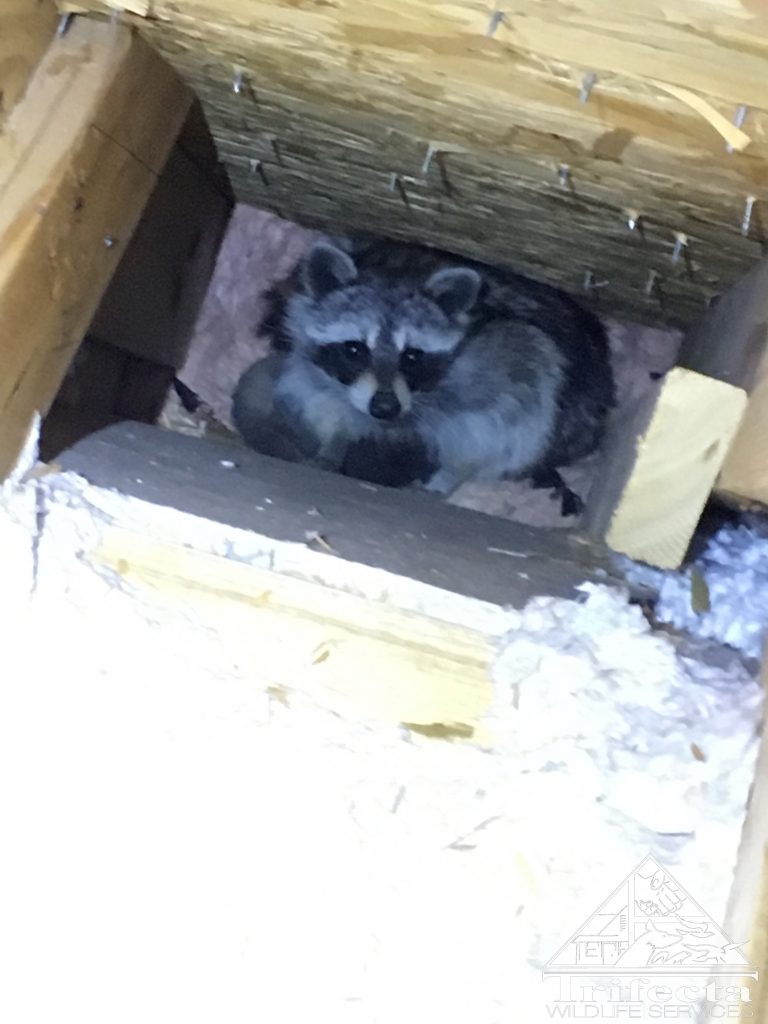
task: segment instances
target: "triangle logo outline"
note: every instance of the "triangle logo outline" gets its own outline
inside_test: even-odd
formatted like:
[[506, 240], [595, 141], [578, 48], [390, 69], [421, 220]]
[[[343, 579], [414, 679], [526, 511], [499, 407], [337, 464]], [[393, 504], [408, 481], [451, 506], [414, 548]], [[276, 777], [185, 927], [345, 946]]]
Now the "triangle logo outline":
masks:
[[724, 976], [757, 978], [757, 970], [740, 948], [746, 940], [734, 943], [677, 881], [652, 855], [648, 855], [627, 876], [556, 952], [543, 967], [543, 977], [556, 975], [669, 976]]

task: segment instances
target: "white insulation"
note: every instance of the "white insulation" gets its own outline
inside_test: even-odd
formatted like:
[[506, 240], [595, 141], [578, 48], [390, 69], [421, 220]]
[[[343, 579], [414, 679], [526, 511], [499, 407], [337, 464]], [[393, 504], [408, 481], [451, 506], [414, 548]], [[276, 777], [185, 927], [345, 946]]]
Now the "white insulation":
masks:
[[[725, 644], [752, 658], [761, 658], [768, 625], [768, 527], [763, 517], [745, 516], [743, 523], [722, 526], [711, 539], [700, 557], [685, 571], [665, 572], [638, 565], [632, 567], [630, 575], [649, 583], [658, 591], [660, 597], [653, 610], [658, 620], [695, 635]], [[703, 609], [694, 591], [697, 575], [703, 586], [708, 609]]]
[[[0, 579], [6, 620], [0, 711], [3, 843], [0, 1018], [16, 1024], [73, 1019], [81, 1024], [328, 1021], [367, 1024], [504, 1024], [550, 1020], [541, 967], [649, 851], [670, 869], [715, 920], [723, 918], [755, 756], [761, 691], [735, 658], [729, 669], [711, 669], [680, 658], [620, 593], [590, 586], [579, 601], [539, 600], [509, 617], [496, 660], [490, 750], [344, 719], [303, 698], [271, 699], [240, 637], [89, 568], [80, 556], [100, 527], [82, 487], [49, 488], [43, 480], [7, 494], [0, 522], [23, 521], [32, 487], [42, 534], [33, 538], [36, 591], [26, 603], [19, 576]], [[179, 526], [181, 542], [191, 542], [192, 523]]]

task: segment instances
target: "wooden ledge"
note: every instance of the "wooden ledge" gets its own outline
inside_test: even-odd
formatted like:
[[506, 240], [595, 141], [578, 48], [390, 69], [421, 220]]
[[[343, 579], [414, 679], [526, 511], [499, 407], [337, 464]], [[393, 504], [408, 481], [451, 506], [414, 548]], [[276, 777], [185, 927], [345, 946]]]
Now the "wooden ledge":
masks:
[[434, 496], [379, 487], [263, 456], [230, 442], [196, 439], [141, 424], [122, 422], [87, 438], [57, 459], [62, 468], [76, 472], [94, 484], [281, 541], [308, 542], [344, 559], [380, 569], [449, 591], [504, 606], [521, 607], [535, 595], [575, 597], [577, 587], [585, 581], [623, 583], [606, 548], [564, 530], [540, 530], [449, 505]]

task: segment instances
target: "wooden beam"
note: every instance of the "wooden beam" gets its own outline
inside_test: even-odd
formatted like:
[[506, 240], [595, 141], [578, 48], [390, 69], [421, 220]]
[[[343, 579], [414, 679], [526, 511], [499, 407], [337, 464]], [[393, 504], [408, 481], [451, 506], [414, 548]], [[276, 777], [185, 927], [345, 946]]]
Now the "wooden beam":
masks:
[[535, 595], [575, 596], [582, 581], [624, 583], [605, 548], [564, 530], [539, 530], [447, 504], [433, 495], [378, 487], [307, 467], [268, 458], [235, 443], [193, 438], [141, 424], [125, 423], [88, 438], [57, 458], [58, 464], [81, 475], [95, 485], [220, 523], [231, 529], [252, 530], [267, 538], [331, 551], [337, 557], [464, 596], [519, 608]]
[[94, 509], [94, 533], [83, 558], [103, 572], [106, 568], [168, 607], [189, 609], [208, 623], [220, 622], [233, 641], [232, 656], [243, 671], [284, 703], [305, 695], [340, 714], [404, 725], [444, 737], [486, 740], [482, 720], [492, 700], [491, 666], [499, 637], [516, 624], [510, 608], [524, 606], [533, 595], [574, 596], [582, 582], [622, 583], [604, 550], [564, 531], [538, 530], [452, 506], [431, 495], [380, 488], [302, 466], [269, 459], [233, 443], [187, 437], [140, 424], [123, 423], [87, 438], [57, 458], [58, 466], [87, 480]]
[[46, 416], [40, 436], [41, 458], [50, 459], [89, 433], [122, 419], [155, 423], [164, 405], [172, 379], [186, 357], [197, 316], [204, 299], [234, 201], [225, 175], [222, 180], [220, 163], [198, 103], [194, 103], [175, 145], [148, 200], [138, 226], [92, 320], [77, 359]]
[[[573, 291], [582, 291], [587, 271], [606, 284], [583, 295], [605, 312], [643, 321], [688, 325], [709, 298], [735, 282], [759, 256], [764, 238], [768, 117], [761, 84], [768, 76], [768, 31], [758, 12], [725, 0], [679, 0], [664, 7], [600, 0], [525, 2], [508, 9], [489, 35], [491, 6], [481, 0], [439, 5], [429, 0], [381, 0], [363, 5], [298, 5], [292, 0], [164, 0], [137, 0], [129, 17], [168, 57], [199, 93], [241, 199], [320, 227], [377, 227], [384, 234], [430, 242], [492, 262], [507, 263]], [[748, 196], [757, 198], [748, 236], [739, 232]], [[103, 0], [65, 0], [68, 6], [105, 11]], [[598, 76], [587, 102], [580, 102], [583, 80], [590, 71]], [[688, 243], [681, 259], [672, 259], [676, 238], [682, 232]], [[629, 209], [641, 214], [641, 229], [628, 230]], [[740, 106], [748, 107], [742, 128], [733, 125]], [[559, 165], [569, 166], [567, 187], [560, 186]], [[651, 269], [661, 286], [645, 291]]]
[[11, 469], [35, 412], [45, 412], [119, 262], [190, 108], [191, 94], [172, 70], [126, 27], [96, 23], [78, 17], [63, 37], [57, 37], [45, 54], [22, 100], [12, 111], [0, 140], [0, 349], [4, 369], [0, 385], [0, 478]]
[[[748, 1021], [752, 1024], [768, 1024], [768, 738], [763, 730], [755, 772], [755, 779], [752, 787], [724, 924], [724, 931], [732, 941], [740, 944], [745, 955], [757, 970], [758, 978], [742, 978], [742, 984], [750, 992], [750, 1001], [741, 1004], [738, 1020], [744, 1024]], [[762, 671], [763, 687], [768, 686], [768, 661], [764, 656]]]
[[22, 97], [37, 66], [54, 35], [57, 24], [57, 12], [54, 0], [3, 0], [0, 10], [0, 130], [13, 107]]
[[728, 501], [749, 505], [755, 502], [768, 507], [768, 259], [722, 296], [718, 303], [687, 333], [680, 359], [689, 367], [745, 389], [750, 396], [747, 411], [721, 470], [716, 486], [717, 493]]
[[287, 704], [298, 694], [307, 695], [339, 714], [392, 723], [441, 727], [458, 737], [472, 737], [492, 702], [490, 667], [493, 656], [493, 638], [480, 631], [348, 592], [313, 579], [296, 577], [211, 555], [177, 544], [155, 540], [132, 530], [109, 528], [89, 558], [97, 567], [111, 569], [127, 582], [150, 589], [163, 601], [198, 611], [209, 624], [221, 621], [247, 639], [254, 680]]
[[604, 465], [589, 496], [584, 527], [592, 536], [602, 538], [613, 550], [661, 568], [676, 568], [682, 563], [698, 521], [747, 405], [744, 390], [679, 367], [669, 372], [648, 395], [637, 403], [629, 419], [614, 427], [605, 449]]

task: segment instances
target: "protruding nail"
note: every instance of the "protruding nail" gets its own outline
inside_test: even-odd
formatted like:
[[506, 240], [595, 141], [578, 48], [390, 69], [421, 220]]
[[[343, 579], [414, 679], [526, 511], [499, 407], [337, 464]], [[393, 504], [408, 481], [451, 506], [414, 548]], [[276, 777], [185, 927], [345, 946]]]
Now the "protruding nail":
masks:
[[75, 16], [74, 12], [68, 12], [60, 15], [57, 28], [57, 37], [63, 37], [67, 33]]
[[[741, 105], [737, 107], [733, 120], [733, 124], [740, 129], [743, 125], [749, 109], [746, 105]], [[727, 153], [734, 153], [734, 147], [728, 142], [725, 147]]]
[[584, 103], [588, 102], [593, 88], [596, 83], [598, 78], [597, 74], [593, 72], [586, 73], [582, 80], [582, 84], [579, 97], [580, 102]]
[[596, 290], [607, 287], [610, 283], [608, 279], [598, 279], [592, 269], [585, 272], [583, 283], [583, 291], [588, 294]]
[[756, 200], [756, 196], [748, 196], [746, 200], [744, 212], [742, 220], [741, 229], [742, 235], [746, 237], [749, 235], [754, 207]]
[[421, 167], [421, 172], [422, 176], [426, 176], [428, 174], [433, 158], [440, 152], [439, 148], [432, 143], [430, 143], [427, 150], [424, 160]]
[[505, 20], [505, 15], [503, 11], [495, 10], [490, 16], [487, 28], [485, 33], [486, 37], [493, 37], [495, 34], [499, 26]]
[[679, 262], [683, 254], [684, 249], [686, 249], [688, 245], [688, 239], [687, 235], [681, 232], [675, 232], [675, 242], [671, 257], [671, 261], [674, 265]]
[[649, 272], [644, 290], [646, 295], [650, 297], [655, 296], [659, 297], [661, 292], [660, 281], [660, 276], [658, 272], [652, 269]]

